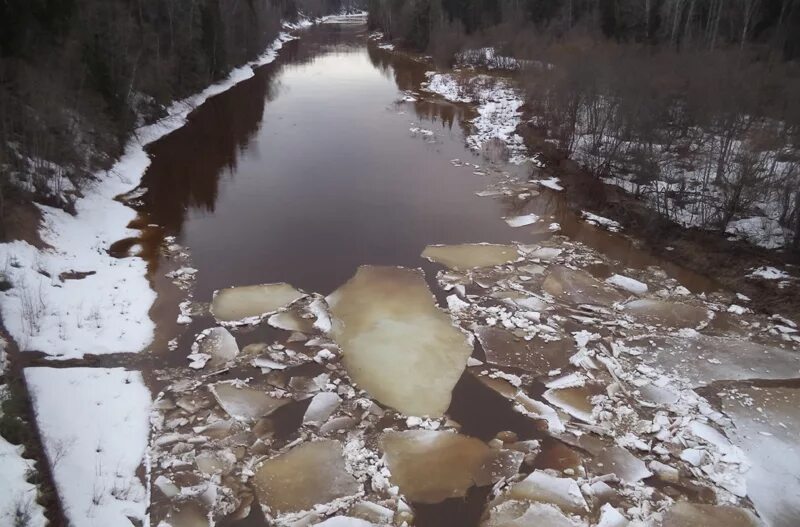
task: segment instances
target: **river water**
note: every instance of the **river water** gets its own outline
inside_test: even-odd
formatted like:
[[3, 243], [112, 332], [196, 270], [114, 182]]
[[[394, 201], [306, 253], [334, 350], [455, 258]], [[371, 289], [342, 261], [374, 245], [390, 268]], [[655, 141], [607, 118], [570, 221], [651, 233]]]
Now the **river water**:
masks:
[[[257, 70], [254, 77], [209, 100], [191, 114], [187, 125], [148, 147], [152, 162], [141, 185], [147, 189], [138, 206], [142, 253], [149, 263], [150, 277], [159, 297], [151, 313], [158, 325], [158, 335], [148, 354], [137, 360], [155, 394], [177, 378], [166, 370], [185, 370], [195, 336], [215, 323], [205, 309], [216, 289], [284, 281], [306, 292], [328, 295], [350, 279], [363, 264], [422, 268], [429, 286], [443, 307], [448, 294], [438, 287], [436, 274], [443, 267], [420, 257], [427, 244], [488, 243], [545, 244], [552, 234], [544, 228], [511, 228], [502, 218], [533, 212], [562, 228], [560, 234], [602, 255], [584, 266], [599, 281], [625, 267], [644, 271], [658, 265], [681, 285], [696, 293], [713, 291], [714, 281], [654, 258], [629, 239], [579, 220], [560, 194], [542, 189], [540, 194], [522, 200], [475, 195], [500, 178], [516, 177], [521, 183], [541, 174], [532, 166], [491, 166], [464, 145], [474, 110], [419, 91], [430, 65], [411, 55], [381, 49], [360, 24], [327, 24], [302, 32], [302, 38], [285, 44], [276, 61]], [[462, 433], [486, 441], [503, 431], [511, 431], [519, 439], [540, 440], [542, 452], [528, 468], [571, 472], [594, 449], [546, 434], [538, 423], [515, 411], [509, 398], [480, 382], [477, 369], [457, 382], [448, 416], [458, 423]], [[413, 503], [417, 526], [477, 526], [491, 486], [481, 485], [460, 496], [433, 503], [418, 500]], [[269, 426], [274, 441], [266, 456], [295, 440], [309, 400], [301, 400], [278, 410]], [[199, 517], [213, 507], [197, 499], [181, 517], [171, 500], [153, 490], [153, 520], [169, 517], [174, 525], [203, 525]], [[234, 332], [239, 347], [286, 337], [286, 333], [263, 325]], [[232, 525], [264, 525], [260, 509], [223, 507]], [[197, 270], [189, 286], [179, 287], [165, 274], [188, 265]], [[189, 294], [196, 311], [189, 324], [178, 324], [179, 304]], [[287, 370], [303, 378], [321, 374], [326, 368], [315, 364]], [[216, 380], [253, 376], [239, 365], [217, 375]], [[252, 497], [252, 491], [226, 480], [224, 469], [221, 485], [233, 488], [232, 495]], [[527, 384], [528, 396], [540, 397], [546, 386], [533, 380]], [[700, 502], [694, 489], [678, 485], [666, 494], [692, 496]], [[724, 313], [710, 324], [716, 332], [728, 327]], [[175, 244], [187, 250], [182, 257], [164, 247]], [[182, 482], [187, 488], [198, 482], [196, 473]], [[566, 321], [563, 331], [580, 330], [574, 321]], [[563, 321], [577, 312], [572, 307], [563, 308]], [[178, 483], [181, 476], [156, 468]], [[209, 406], [208, 398], [197, 395], [201, 408]], [[479, 346], [472, 356], [486, 359]], [[380, 424], [397, 427], [390, 418]], [[270, 378], [269, 385], [286, 381]]]

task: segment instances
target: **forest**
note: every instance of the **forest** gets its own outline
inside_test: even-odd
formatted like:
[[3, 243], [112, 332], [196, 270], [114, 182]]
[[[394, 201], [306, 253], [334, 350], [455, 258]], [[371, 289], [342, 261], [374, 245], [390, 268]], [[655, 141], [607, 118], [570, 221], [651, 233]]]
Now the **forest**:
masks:
[[[596, 176], [619, 185], [652, 204], [659, 212], [680, 224], [731, 232], [752, 227], [750, 217], [758, 217], [766, 246], [790, 245], [800, 249], [800, 75], [800, 2], [793, 0], [511, 0], [497, 2], [481, 0], [370, 0], [370, 26], [414, 49], [430, 54], [440, 66], [479, 66], [516, 70], [525, 94], [529, 133], [540, 138], [542, 148], [558, 157], [575, 159]], [[783, 229], [792, 232], [791, 240], [781, 241]]]

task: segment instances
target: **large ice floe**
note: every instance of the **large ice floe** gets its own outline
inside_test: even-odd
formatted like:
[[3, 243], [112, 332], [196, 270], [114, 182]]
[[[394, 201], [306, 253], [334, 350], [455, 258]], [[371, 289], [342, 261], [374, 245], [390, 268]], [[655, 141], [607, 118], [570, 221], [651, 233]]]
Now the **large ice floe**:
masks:
[[415, 270], [391, 267], [365, 267], [360, 268], [352, 279], [327, 298], [333, 318], [332, 336], [341, 349], [345, 366], [355, 382], [378, 401], [409, 415], [439, 417], [446, 411], [450, 403], [452, 390], [461, 375], [472, 350], [464, 333], [454, 327], [448, 315], [438, 308], [421, 272]]

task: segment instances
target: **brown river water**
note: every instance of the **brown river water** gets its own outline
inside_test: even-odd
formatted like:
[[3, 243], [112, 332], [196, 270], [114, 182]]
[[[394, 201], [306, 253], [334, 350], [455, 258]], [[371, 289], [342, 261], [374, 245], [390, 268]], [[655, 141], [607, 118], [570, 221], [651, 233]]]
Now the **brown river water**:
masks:
[[[301, 290], [328, 295], [350, 279], [361, 265], [420, 267], [441, 304], [446, 296], [436, 285], [436, 274], [442, 267], [419, 256], [427, 245], [479, 242], [532, 244], [551, 236], [535, 229], [511, 228], [502, 217], [535, 213], [561, 225], [561, 234], [635, 270], [657, 265], [694, 293], [714, 290], [714, 281], [653, 257], [632, 240], [585, 223], [566, 207], [562, 194], [547, 191], [524, 201], [476, 196], [492, 182], [493, 172], [476, 176], [473, 167], [457, 166], [452, 159], [483, 165], [483, 160], [464, 145], [467, 121], [475, 115], [468, 106], [450, 103], [419, 91], [430, 65], [410, 55], [383, 50], [367, 38], [365, 26], [328, 24], [302, 32], [301, 38], [285, 44], [276, 61], [256, 70], [255, 76], [208, 101], [191, 114], [187, 125], [147, 148], [153, 160], [141, 185], [147, 189], [138, 206], [142, 253], [150, 265], [151, 281], [160, 295], [151, 313], [159, 327], [151, 352], [136, 359], [155, 394], [166, 385], [164, 369], [185, 367], [195, 334], [215, 324], [211, 315], [197, 315], [189, 325], [177, 325], [178, 304], [187, 294], [164, 276], [184, 264], [162, 249], [167, 236], [189, 251], [189, 265], [198, 270], [191, 290], [195, 303], [210, 303], [214, 290], [241, 285], [286, 282]], [[448, 416], [460, 424], [461, 433], [487, 441], [502, 431], [511, 431], [520, 439], [540, 439], [544, 447], [533, 468], [565, 469], [585, 451], [548, 436], [537, 422], [513, 410], [513, 403], [466, 372], [454, 389]], [[436, 504], [415, 503], [416, 526], [478, 526], [490, 486], [472, 487], [464, 498], [451, 498]], [[308, 400], [287, 405], [273, 415], [275, 437], [290, 439], [301, 423]], [[235, 333], [239, 346], [274, 339], [281, 332], [264, 325]], [[539, 169], [503, 165], [493, 171], [512, 173], [523, 182]], [[229, 522], [233, 525], [266, 525], [257, 506], [246, 519]], [[613, 272], [606, 263], [586, 267], [596, 278], [604, 279]], [[545, 387], [534, 382], [527, 387], [530, 396], [539, 397]], [[409, 131], [414, 126], [433, 131], [434, 140]], [[243, 374], [235, 367], [219, 376], [220, 380]], [[325, 369], [312, 364], [302, 375], [316, 375]], [[405, 92], [416, 92], [416, 102], [403, 102]], [[483, 351], [477, 345], [473, 357], [484, 360]], [[156, 502], [154, 520], [165, 514]], [[179, 339], [170, 351], [167, 341]]]

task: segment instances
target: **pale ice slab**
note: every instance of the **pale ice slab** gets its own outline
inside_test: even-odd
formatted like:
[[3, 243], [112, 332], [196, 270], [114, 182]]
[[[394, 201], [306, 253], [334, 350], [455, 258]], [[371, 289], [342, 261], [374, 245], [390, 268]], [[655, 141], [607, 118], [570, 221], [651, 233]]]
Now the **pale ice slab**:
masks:
[[137, 473], [146, 453], [149, 429], [150, 394], [140, 373], [119, 368], [36, 368], [25, 368], [25, 378], [32, 397], [37, 423], [59, 495], [70, 523], [76, 527], [135, 526], [146, 518], [147, 492]]
[[607, 503], [601, 507], [601, 515], [597, 527], [627, 527], [630, 523], [626, 517], [611, 505]]
[[616, 286], [636, 295], [641, 295], [647, 293], [648, 289], [648, 285], [632, 278], [617, 274], [615, 274], [606, 279], [606, 283]]
[[539, 216], [535, 214], [531, 213], [531, 214], [509, 217], [505, 218], [506, 223], [510, 226], [515, 228], [530, 225], [537, 222], [539, 220]]
[[623, 481], [629, 483], [635, 483], [643, 479], [653, 475], [644, 462], [632, 454], [627, 449], [617, 446], [612, 446], [604, 449], [596, 456], [592, 459], [592, 466], [598, 474], [608, 474], [613, 473]]
[[618, 291], [599, 281], [584, 271], [570, 269], [562, 266], [553, 266], [542, 287], [549, 294], [563, 301], [579, 304], [593, 304], [610, 305], [625, 299]]
[[237, 322], [252, 319], [257, 319], [265, 315], [273, 313], [306, 295], [285, 282], [258, 285], [235, 287], [215, 291], [210, 311], [219, 322]]
[[632, 346], [641, 352], [640, 357], [647, 363], [657, 365], [667, 371], [673, 371], [688, 379], [693, 386], [703, 386], [715, 381], [757, 379], [789, 379], [800, 378], [800, 356], [795, 352], [738, 338], [710, 336], [696, 333], [692, 336], [655, 337], [633, 341]]
[[353, 476], [346, 471], [342, 446], [338, 441], [322, 440], [301, 444], [282, 454], [264, 461], [256, 466], [253, 480], [257, 497], [262, 505], [267, 506], [273, 515], [308, 510], [317, 505], [328, 503], [336, 499], [354, 495], [361, 491], [361, 486]]
[[247, 421], [254, 420], [267, 416], [282, 406], [289, 403], [290, 399], [272, 397], [262, 390], [245, 386], [240, 386], [240, 383], [224, 381], [211, 385], [210, 389], [216, 400], [226, 413], [235, 419]]
[[616, 221], [585, 211], [582, 211], [581, 214], [584, 219], [589, 223], [596, 226], [600, 226], [612, 232], [618, 232], [622, 230], [621, 224]]
[[334, 413], [341, 403], [341, 397], [335, 393], [329, 392], [321, 392], [314, 396], [305, 413], [303, 419], [303, 423], [309, 425], [320, 426]]
[[376, 527], [374, 524], [364, 520], [350, 517], [339, 516], [330, 518], [320, 523], [314, 524], [315, 527]]
[[683, 502], [676, 502], [665, 514], [662, 527], [764, 527], [764, 524], [749, 511], [739, 508], [730, 506], [698, 504]]
[[431, 245], [426, 247], [421, 255], [429, 260], [439, 263], [456, 270], [466, 270], [474, 268], [496, 266], [516, 261], [519, 257], [516, 247], [512, 245], [482, 244], [438, 245]]
[[536, 526], [547, 527], [579, 527], [586, 524], [575, 522], [553, 505], [544, 503], [532, 503], [513, 500], [503, 502], [490, 509], [488, 518], [481, 523], [481, 527], [532, 527]]
[[746, 475], [747, 492], [759, 515], [767, 521], [771, 527], [794, 527], [800, 517], [800, 447], [797, 440], [800, 435], [800, 388], [776, 387], [737, 386], [722, 398], [722, 409], [735, 423], [730, 439], [745, 452], [751, 465]]
[[760, 278], [768, 280], [788, 279], [792, 277], [785, 271], [769, 266], [764, 266], [753, 270], [748, 276], [755, 278]]
[[553, 476], [540, 470], [535, 470], [523, 480], [512, 485], [507, 493], [511, 499], [533, 501], [555, 505], [568, 513], [583, 513], [589, 509], [576, 481], [572, 479]]
[[421, 271], [394, 267], [361, 266], [353, 278], [327, 298], [333, 320], [332, 336], [342, 350], [344, 365], [355, 382], [380, 402], [393, 407], [405, 414], [420, 416], [442, 416], [449, 406], [453, 389], [465, 368], [466, 362], [472, 351], [465, 335], [454, 326], [449, 316], [437, 308]]
[[590, 401], [591, 394], [584, 387], [573, 387], [575, 388], [549, 389], [542, 394], [543, 398], [550, 403], [558, 407], [565, 412], [574, 417], [588, 423], [592, 423], [595, 421], [592, 415], [593, 406]]
[[18, 513], [28, 514], [28, 521], [22, 525], [26, 527], [44, 527], [47, 523], [43, 507], [36, 502], [38, 492], [36, 486], [27, 482], [29, 472], [35, 470], [33, 461], [22, 457], [23, 447], [10, 444], [4, 438], [0, 437], [0, 524], [13, 526]]
[[519, 452], [512, 453], [491, 449], [481, 440], [450, 432], [423, 430], [412, 430], [402, 432], [386, 432], [380, 440], [391, 475], [391, 480], [410, 501], [421, 503], [437, 503], [449, 498], [465, 496], [468, 489], [474, 485], [489, 485], [503, 478], [516, 474], [524, 456]]

